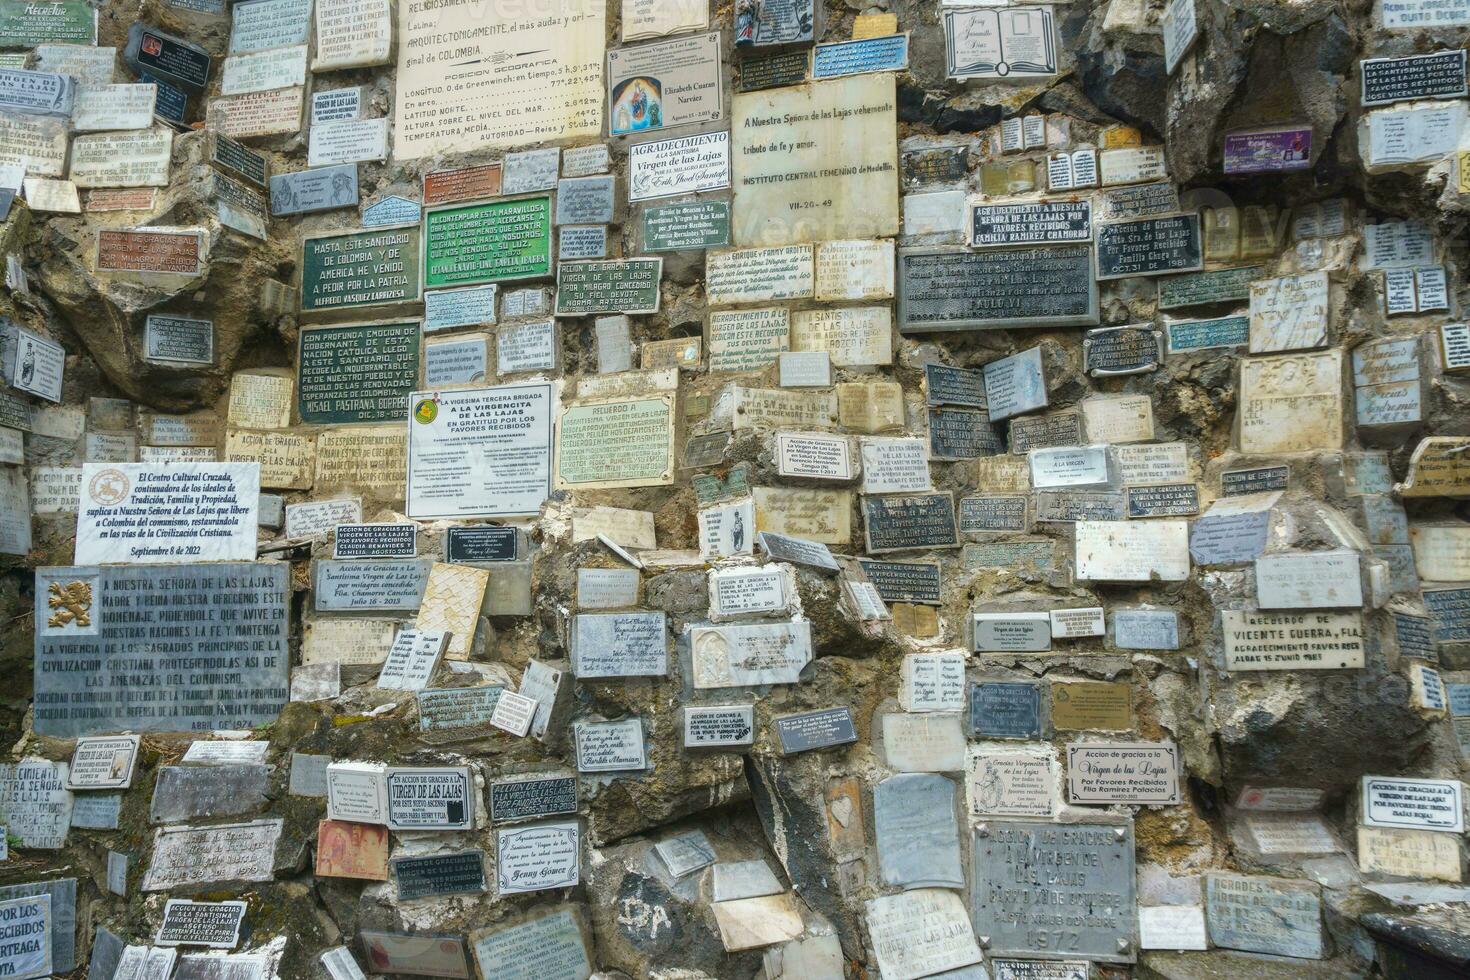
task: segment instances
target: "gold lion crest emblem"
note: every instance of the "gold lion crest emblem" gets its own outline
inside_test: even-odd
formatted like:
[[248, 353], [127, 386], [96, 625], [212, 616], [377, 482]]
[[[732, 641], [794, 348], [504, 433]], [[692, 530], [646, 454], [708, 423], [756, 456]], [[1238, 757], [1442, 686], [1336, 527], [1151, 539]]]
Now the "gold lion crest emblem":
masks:
[[74, 623], [78, 627], [87, 627], [91, 626], [90, 611], [93, 600], [92, 585], [83, 581], [74, 581], [66, 584], [51, 582], [48, 588], [48, 607], [57, 611], [48, 619], [48, 625], [53, 628], [65, 627]]

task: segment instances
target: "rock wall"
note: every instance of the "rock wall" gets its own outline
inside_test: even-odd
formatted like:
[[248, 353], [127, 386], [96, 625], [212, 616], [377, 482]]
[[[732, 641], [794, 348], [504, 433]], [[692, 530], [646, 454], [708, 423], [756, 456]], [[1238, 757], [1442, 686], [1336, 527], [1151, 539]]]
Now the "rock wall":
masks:
[[443, 0], [145, 0], [139, 5], [0, 1], [0, 250], [6, 255], [0, 405], [0, 724], [10, 756], [0, 768], [0, 976], [244, 980], [396, 974], [491, 979], [618, 977], [1152, 980], [1470, 976], [1462, 771], [1470, 740], [1470, 332], [1465, 323], [1467, 6], [1461, 0], [1096, 2], [970, 6], [932, 0]]

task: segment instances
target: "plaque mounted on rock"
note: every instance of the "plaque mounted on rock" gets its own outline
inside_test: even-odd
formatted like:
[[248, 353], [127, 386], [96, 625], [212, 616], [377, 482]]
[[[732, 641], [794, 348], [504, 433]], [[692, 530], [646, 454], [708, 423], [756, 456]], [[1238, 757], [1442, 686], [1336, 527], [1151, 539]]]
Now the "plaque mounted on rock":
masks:
[[[35, 675], [37, 733], [66, 737], [108, 730], [172, 731], [219, 727], [248, 727], [273, 721], [287, 700], [287, 570], [284, 564], [223, 563], [219, 564], [45, 568], [37, 570]], [[125, 704], [119, 692], [143, 671], [167, 672], [161, 660], [186, 654], [202, 656], [206, 643], [212, 655], [239, 656], [241, 666], [195, 673], [193, 682], [157, 686], [148, 704]], [[138, 627], [143, 622], [197, 621], [207, 626], [189, 638], [175, 638], [167, 654]], [[109, 613], [126, 597], [132, 614], [123, 622]], [[208, 636], [209, 622], [219, 623], [221, 635]]]
[[1092, 247], [1086, 243], [1018, 248], [997, 248], [974, 252], [936, 248], [901, 249], [898, 258], [898, 328], [904, 335], [956, 330], [1095, 325], [1098, 321], [1098, 294], [1092, 268]]
[[1163, 359], [1163, 335], [1149, 325], [1129, 325], [1089, 330], [1083, 341], [1084, 366], [1088, 374], [1095, 378], [1108, 376], [1147, 373], [1158, 369]]
[[1141, 218], [1127, 221], [1100, 223], [1097, 228], [1097, 278], [1103, 280], [1134, 276], [1152, 276], [1203, 269], [1201, 234], [1198, 213]]
[[301, 420], [308, 424], [334, 424], [401, 420], [407, 415], [409, 395], [417, 385], [421, 323], [417, 320], [302, 329], [299, 338], [297, 395]]
[[789, 755], [852, 743], [858, 741], [851, 709], [845, 706], [778, 717], [772, 720], [784, 755]]
[[303, 314], [414, 302], [421, 298], [419, 251], [421, 235], [417, 226], [309, 236], [303, 240], [301, 261], [302, 277], [300, 307]]
[[551, 273], [551, 197], [540, 196], [429, 208], [424, 213], [423, 264], [425, 286], [430, 289], [548, 277]]

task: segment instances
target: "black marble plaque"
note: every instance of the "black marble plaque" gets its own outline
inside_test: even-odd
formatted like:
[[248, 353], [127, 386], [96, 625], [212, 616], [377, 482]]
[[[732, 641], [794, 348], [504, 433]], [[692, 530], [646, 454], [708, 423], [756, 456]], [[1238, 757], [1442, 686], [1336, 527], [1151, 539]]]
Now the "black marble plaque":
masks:
[[862, 502], [869, 553], [898, 550], [958, 547], [953, 496], [947, 492], [909, 495], [864, 496]]
[[1435, 631], [1433, 622], [1430, 618], [1395, 612], [1393, 616], [1396, 636], [1401, 656], [1437, 662], [1438, 656], [1435, 640]]
[[1074, 201], [1039, 201], [1014, 204], [979, 203], [970, 206], [970, 244], [975, 247], [1016, 246], [1066, 242], [1090, 241], [1092, 208], [1089, 199]]
[[928, 417], [931, 459], [940, 460], [956, 460], [1006, 453], [1005, 439], [983, 409], [951, 408], [929, 408]]
[[410, 900], [430, 896], [484, 892], [487, 888], [484, 867], [484, 853], [480, 849], [461, 852], [415, 857], [396, 857], [390, 863], [397, 883], [399, 900]]
[[806, 50], [794, 50], [769, 55], [743, 58], [740, 63], [739, 92], [747, 92], [798, 84], [806, 80], [809, 54]]
[[268, 170], [267, 160], [265, 156], [249, 149], [234, 139], [219, 133], [214, 133], [212, 137], [211, 152], [211, 161], [215, 166], [234, 174], [249, 182], [261, 187], [266, 186]]
[[983, 371], [928, 363], [925, 367], [925, 389], [927, 404], [931, 406], [952, 405], [984, 409], [988, 408]]
[[1198, 487], [1195, 483], [1180, 483], [1131, 487], [1127, 491], [1128, 518], [1139, 518], [1173, 516], [1190, 516], [1198, 513], [1200, 505]]
[[1289, 468], [1283, 465], [1221, 472], [1222, 495], [1226, 497], [1287, 489]]
[[1463, 97], [1466, 93], [1466, 50], [1458, 49], [1401, 58], [1375, 58], [1360, 61], [1362, 105], [1381, 105], [1404, 100]]
[[211, 57], [203, 48], [140, 23], [135, 23], [130, 27], [123, 59], [136, 70], [145, 70], [193, 94], [202, 94], [207, 86], [210, 73]]
[[857, 738], [851, 708], [844, 706], [779, 717], [773, 720], [785, 755], [856, 742]]
[[1028, 497], [1021, 495], [1005, 496], [974, 496], [961, 498], [959, 502], [958, 520], [960, 533], [1025, 531], [1027, 527], [1027, 513]]
[[900, 161], [900, 170], [905, 189], [909, 189], [929, 185], [958, 183], [967, 180], [969, 173], [968, 149], [962, 146], [939, 146], [913, 150], [902, 153]]
[[1162, 334], [1148, 326], [1121, 326], [1088, 331], [1083, 343], [1085, 370], [1093, 377], [1144, 373], [1156, 370], [1162, 359]]
[[451, 563], [514, 561], [518, 556], [517, 529], [513, 527], [494, 525], [449, 528], [446, 537], [446, 558]]
[[995, 681], [973, 683], [969, 690], [969, 722], [972, 733], [978, 737], [1032, 739], [1039, 737], [1041, 732], [1041, 692], [1037, 684]]
[[1183, 214], [1098, 224], [1097, 230], [1097, 277], [1102, 280], [1132, 276], [1156, 275], [1201, 269], [1202, 263], [1202, 248], [1198, 214]]
[[1098, 321], [1098, 293], [1092, 267], [1092, 248], [1087, 243], [1026, 248], [971, 251], [948, 249], [902, 249], [898, 261], [897, 301], [900, 332], [910, 334], [955, 330], [1007, 328], [1017, 326], [1066, 326], [1095, 325]]
[[577, 778], [573, 776], [553, 776], [549, 777], [531, 777], [492, 783], [489, 790], [490, 817], [493, 822], [501, 822], [576, 813], [578, 806]]
[[894, 562], [864, 559], [858, 560], [868, 580], [886, 603], [912, 603], [936, 605], [940, 604], [941, 574], [939, 564], [931, 562]]

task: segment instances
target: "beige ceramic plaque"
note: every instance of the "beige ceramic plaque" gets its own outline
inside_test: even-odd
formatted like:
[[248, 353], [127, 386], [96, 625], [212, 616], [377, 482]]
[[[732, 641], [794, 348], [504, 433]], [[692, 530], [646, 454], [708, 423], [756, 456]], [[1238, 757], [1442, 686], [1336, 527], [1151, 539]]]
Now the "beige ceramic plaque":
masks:
[[302, 645], [302, 664], [326, 663], [334, 661], [349, 665], [382, 663], [391, 647], [398, 623], [391, 620], [374, 620], [342, 617], [338, 618], [319, 618], [305, 623]]
[[589, 489], [667, 485], [674, 481], [674, 395], [668, 394], [656, 397], [583, 403], [563, 406], [557, 428], [556, 453], [556, 473], [558, 489]]
[[832, 364], [839, 367], [888, 365], [893, 362], [892, 337], [892, 310], [885, 306], [844, 307], [797, 311], [791, 315], [791, 349], [798, 352], [827, 351]]
[[1458, 882], [1462, 880], [1461, 860], [1456, 836], [1432, 831], [1360, 826], [1358, 830], [1358, 861], [1362, 871], [1403, 877]]
[[224, 459], [228, 461], [255, 461], [261, 464], [260, 484], [262, 488], [303, 490], [311, 488], [313, 481], [314, 457], [314, 438], [290, 432], [231, 429], [227, 432]]
[[753, 490], [757, 529], [828, 544], [849, 544], [851, 537], [851, 519], [852, 497], [851, 492], [792, 488], [758, 487]]
[[431, 568], [414, 627], [422, 631], [448, 631], [451, 635], [444, 655], [449, 659], [467, 661], [490, 577], [490, 571], [472, 566], [435, 563]]
[[735, 95], [732, 103], [733, 233], [737, 245], [778, 245], [846, 239], [874, 239], [896, 236], [899, 228], [895, 78], [886, 72]]
[[406, 471], [406, 433], [403, 426], [387, 425], [383, 426], [358, 426], [322, 430], [317, 439], [315, 488], [320, 492], [336, 489], [350, 489], [372, 500], [400, 502], [404, 500]]
[[227, 420], [230, 425], [257, 429], [279, 429], [289, 426], [294, 387], [293, 378], [271, 374], [255, 374], [240, 372], [232, 375]]

